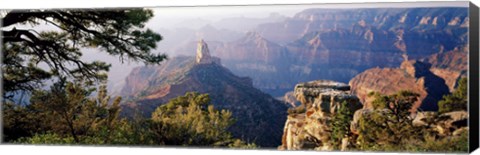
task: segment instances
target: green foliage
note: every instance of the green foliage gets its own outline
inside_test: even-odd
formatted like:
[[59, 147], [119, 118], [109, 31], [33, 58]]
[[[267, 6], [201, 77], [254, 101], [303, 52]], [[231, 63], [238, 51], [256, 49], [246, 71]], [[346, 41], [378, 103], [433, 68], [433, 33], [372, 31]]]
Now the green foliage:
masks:
[[468, 131], [464, 132], [459, 135], [450, 137], [439, 138], [433, 135], [425, 135], [425, 142], [420, 144], [422, 145], [421, 146], [417, 148], [422, 148], [418, 151], [433, 152], [464, 152], [462, 153], [468, 152], [469, 142], [468, 144], [469, 139], [468, 135]]
[[417, 101], [418, 94], [406, 91], [402, 91], [392, 95], [383, 95], [376, 93], [371, 93], [370, 95], [375, 97], [373, 102], [376, 109], [360, 118], [359, 123], [359, 134], [357, 140], [359, 144], [356, 149], [371, 151], [383, 151], [432, 152], [464, 152], [468, 151], [468, 130], [456, 136], [441, 136], [429, 127], [435, 123], [436, 114], [432, 113], [426, 114], [428, 116], [423, 120], [428, 124], [425, 126], [413, 126], [409, 111], [413, 103]]
[[375, 97], [373, 103], [375, 110], [372, 112], [364, 115], [359, 121], [359, 131], [360, 133], [357, 141], [360, 142], [359, 149], [363, 150], [388, 151], [398, 151], [405, 150], [404, 145], [413, 139], [419, 138], [417, 137], [421, 135], [417, 132], [420, 130], [413, 126], [411, 117], [410, 116], [410, 110], [413, 104], [416, 102], [419, 95], [415, 93], [407, 91], [402, 91], [391, 95], [383, 95], [376, 93], [371, 93], [370, 95]]
[[152, 129], [153, 124], [151, 120], [152, 119], [147, 119], [137, 116], [125, 124], [120, 126], [117, 130], [116, 138], [112, 138], [117, 141], [113, 141], [114, 144], [133, 145], [155, 145], [156, 138], [154, 133]]
[[340, 106], [340, 107], [335, 115], [333, 116], [331, 125], [332, 129], [331, 142], [333, 143], [334, 149], [340, 149], [341, 142], [343, 138], [347, 138], [350, 134], [350, 123], [352, 119], [353, 121], [353, 113], [347, 106], [348, 103], [345, 100]]
[[153, 114], [152, 114], [153, 128], [159, 144], [168, 145], [219, 146], [228, 146], [233, 140], [231, 134], [227, 131], [228, 127], [232, 125], [234, 121], [231, 117], [232, 113], [225, 110], [217, 111], [210, 103], [210, 99], [208, 94], [186, 93], [185, 96], [181, 96], [173, 99], [168, 103], [157, 108]]
[[152, 115], [152, 119], [148, 119], [136, 117], [130, 120], [117, 118], [121, 109], [119, 105], [121, 98], [116, 98], [112, 101], [107, 94], [106, 87], [101, 86], [97, 92], [96, 97], [89, 97], [94, 90], [85, 89], [86, 85], [61, 81], [53, 85], [49, 91], [35, 91], [31, 99], [31, 104], [25, 107], [7, 103], [5, 113], [5, 136], [8, 142], [35, 144], [98, 144], [147, 145], [170, 145], [193, 146], [206, 146], [240, 148], [257, 148], [256, 144], [246, 142], [233, 138], [227, 129], [234, 123], [231, 112], [224, 110], [216, 110], [211, 103], [208, 94], [189, 93], [171, 100], [166, 104], [159, 107]]
[[468, 79], [466, 78], [461, 78], [458, 83], [458, 87], [456, 88], [452, 94], [447, 95], [443, 96], [442, 100], [438, 102], [439, 109], [439, 113], [444, 113], [454, 111], [463, 110], [467, 110], [468, 102]]
[[3, 120], [2, 124], [3, 130], [3, 142], [8, 142], [13, 141], [21, 137], [28, 137], [32, 136], [37, 132], [44, 130], [42, 126], [41, 121], [42, 116], [33, 114], [26, 107], [18, 105], [14, 103], [8, 101], [3, 104]]
[[259, 148], [256, 144], [252, 143], [247, 143], [239, 139], [235, 139], [232, 143], [227, 146], [231, 148], [246, 149], [257, 149]]
[[32, 90], [41, 86], [41, 81], [47, 79], [51, 77], [51, 73], [42, 69], [38, 67], [35, 63], [31, 62], [26, 63], [25, 58], [21, 56], [26, 47], [24, 46], [14, 44], [12, 45], [4, 45], [2, 50], [3, 56], [2, 70], [3, 84], [3, 97], [8, 99], [14, 95], [12, 94], [7, 94], [7, 92], [13, 93], [20, 90]]
[[[103, 141], [94, 142], [99, 144], [108, 143], [112, 143], [112, 140], [115, 136], [116, 130], [126, 123], [119, 119], [118, 115], [120, 111], [120, 104], [121, 98], [117, 97], [112, 101], [108, 95], [105, 86], [100, 86], [95, 98], [88, 97], [94, 90], [93, 88], [89, 89], [87, 85], [76, 83], [66, 82], [63, 78], [51, 86], [50, 90], [36, 90], [31, 98], [31, 104], [25, 107], [18, 106], [18, 107], [9, 106], [4, 110], [6, 114], [4, 118], [8, 123], [5, 134], [8, 141], [19, 138], [15, 136], [30, 136], [34, 134], [41, 135], [51, 133], [62, 138], [71, 137], [75, 143], [90, 143], [85, 139], [93, 139], [90, 137], [97, 137]], [[15, 129], [22, 129], [16, 132]], [[49, 134], [46, 139], [52, 136]], [[35, 138], [45, 138], [40, 136]]]
[[46, 133], [48, 134], [35, 135], [32, 137], [23, 137], [16, 141], [16, 143], [27, 144], [72, 144], [75, 142], [73, 138], [71, 137], [67, 137], [65, 138], [60, 136], [56, 134]]
[[389, 109], [397, 113], [402, 113], [403, 115], [407, 114], [408, 116], [408, 110], [411, 109], [412, 105], [418, 100], [419, 94], [409, 91], [407, 91], [403, 90], [405, 91], [400, 91], [395, 94], [394, 94], [387, 96], [381, 94], [377, 92], [371, 92], [367, 95], [370, 97], [374, 97], [374, 100], [372, 101], [372, 105], [374, 109]]
[[385, 100], [387, 100], [387, 96], [381, 96], [383, 95], [377, 92], [370, 92], [368, 95], [368, 97], [372, 97], [375, 99], [372, 101], [372, 105], [374, 109], [384, 109], [386, 108], [386, 104], [384, 103], [388, 102]]
[[[144, 9], [93, 10], [89, 9], [73, 10], [34, 10], [16, 10], [8, 11], [2, 18], [2, 37], [3, 41], [2, 46], [3, 55], [2, 70], [4, 97], [8, 98], [13, 96], [7, 94], [19, 91], [30, 91], [41, 86], [42, 80], [54, 77], [65, 77], [93, 81], [98, 80], [102, 81], [106, 80], [106, 73], [111, 65], [101, 61], [88, 62], [80, 59], [82, 55], [81, 49], [94, 48], [102, 50], [113, 56], [118, 56], [121, 62], [127, 60], [140, 61], [146, 63], [158, 63], [167, 58], [164, 54], [155, 54], [150, 51], [156, 47], [156, 43], [163, 38], [151, 30], [145, 28], [145, 23], [153, 17], [153, 11]], [[47, 31], [38, 31], [24, 27], [25, 23], [33, 27], [45, 23], [54, 30]], [[49, 69], [39, 68], [38, 64], [48, 65]]]
[[[97, 133], [97, 131], [105, 130], [109, 131], [114, 129], [118, 123], [118, 116], [120, 109], [119, 105], [121, 98], [119, 97], [115, 98], [110, 106], [110, 96], [107, 95], [106, 86], [101, 86], [97, 93], [97, 98], [88, 98], [92, 91], [90, 90], [84, 89], [85, 85], [78, 84], [67, 82], [60, 80], [60, 82], [56, 83], [52, 86], [50, 91], [35, 91], [31, 99], [31, 106], [32, 110], [37, 111], [46, 117], [49, 122], [46, 122], [54, 132], [62, 136], [70, 136], [74, 138], [75, 142], [80, 142], [84, 136], [89, 136]], [[104, 140], [108, 141], [110, 137], [106, 136]]]
[[360, 119], [359, 123], [360, 127], [360, 133], [357, 140], [361, 144], [357, 147], [361, 150], [378, 151], [406, 151], [409, 143], [419, 138], [422, 134], [421, 129], [414, 126], [409, 123], [405, 122], [406, 123], [393, 122], [390, 115], [386, 111], [376, 110], [376, 111]]

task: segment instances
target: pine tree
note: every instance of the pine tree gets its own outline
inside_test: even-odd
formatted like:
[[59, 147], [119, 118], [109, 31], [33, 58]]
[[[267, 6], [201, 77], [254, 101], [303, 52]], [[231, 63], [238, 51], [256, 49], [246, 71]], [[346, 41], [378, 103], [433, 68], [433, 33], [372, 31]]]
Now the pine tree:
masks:
[[[82, 59], [82, 49], [89, 48], [96, 48], [119, 58], [121, 62], [128, 61], [137, 61], [149, 64], [156, 64], [166, 59], [166, 55], [153, 53], [152, 49], [156, 49], [156, 43], [162, 39], [160, 35], [146, 28], [145, 23], [154, 16], [152, 9], [110, 9], [106, 10], [88, 9], [73, 9], [69, 10], [59, 9], [54, 10], [44, 9], [33, 9], [29, 10], [13, 10], [5, 11], [5, 15], [1, 17], [2, 23], [2, 48], [3, 54], [2, 70], [4, 98], [11, 98], [15, 92], [31, 91], [41, 87], [42, 81], [51, 78], [66, 77], [94, 81], [106, 81], [106, 73], [111, 65], [101, 61], [88, 62]], [[52, 30], [39, 30], [34, 27], [43, 24]], [[48, 68], [39, 68], [37, 64], [45, 64]]]
[[444, 113], [454, 111], [463, 110], [467, 110], [468, 102], [468, 79], [466, 78], [461, 78], [458, 83], [458, 87], [456, 88], [452, 94], [447, 95], [443, 96], [442, 100], [438, 102], [439, 109], [439, 113]]
[[348, 103], [345, 101], [341, 103], [340, 107], [337, 112], [332, 119], [332, 131], [331, 140], [333, 145], [335, 149], [339, 149], [343, 138], [349, 138], [347, 137], [351, 134], [350, 131], [350, 123], [353, 119], [353, 114], [347, 106]]
[[417, 138], [422, 135], [417, 128], [413, 126], [410, 109], [411, 109], [413, 104], [418, 100], [419, 95], [409, 91], [402, 91], [391, 95], [383, 95], [376, 93], [371, 93], [370, 95], [375, 97], [373, 102], [374, 111], [363, 115], [359, 121], [359, 131], [360, 133], [358, 139], [357, 139], [360, 143], [359, 149], [364, 150], [400, 151], [405, 149], [402, 147], [411, 140]]
[[166, 104], [159, 107], [152, 114], [153, 130], [157, 144], [166, 145], [200, 146], [246, 147], [247, 148], [255, 146], [254, 144], [247, 144], [236, 139], [234, 139], [228, 129], [235, 121], [232, 117], [232, 113], [226, 110], [217, 110], [210, 104], [211, 100], [208, 94], [201, 94], [189, 92], [182, 96], [172, 99]]
[[89, 86], [77, 83], [66, 82], [65, 79], [62, 79], [51, 86], [50, 90], [38, 90], [34, 92], [31, 100], [31, 104], [26, 107], [26, 113], [40, 117], [37, 122], [44, 131], [32, 131], [36, 134], [51, 134], [65, 138], [72, 138], [74, 143], [94, 143], [101, 144], [110, 143], [112, 135], [122, 122], [118, 117], [120, 110], [120, 104], [121, 98], [117, 97], [112, 101], [108, 95], [105, 86], [100, 86], [96, 98], [89, 98], [90, 94], [95, 90]]

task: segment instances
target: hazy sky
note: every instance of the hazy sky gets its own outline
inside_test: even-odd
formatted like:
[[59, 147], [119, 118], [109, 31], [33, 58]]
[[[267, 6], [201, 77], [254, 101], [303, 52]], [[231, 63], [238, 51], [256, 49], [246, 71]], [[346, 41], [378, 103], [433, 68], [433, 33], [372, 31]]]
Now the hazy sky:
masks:
[[405, 3], [362, 3], [340, 4], [323, 4], [301, 5], [261, 5], [239, 6], [214, 6], [206, 7], [202, 6], [198, 7], [193, 6], [181, 7], [163, 7], [153, 8], [156, 16], [169, 15], [174, 15], [177, 17], [189, 17], [214, 16], [218, 16], [241, 15], [252, 17], [257, 17], [258, 14], [262, 14], [264, 16], [268, 15], [269, 12], [277, 12], [286, 16], [290, 16], [305, 9], [312, 8], [369, 8], [392, 7], [468, 7], [468, 2], [462, 1], [455, 1], [451, 2], [427, 2]]
[[301, 5], [261, 5], [239, 6], [214, 6], [206, 7], [202, 6], [198, 7], [193, 6], [177, 7], [157, 7], [153, 8], [155, 15], [148, 25], [157, 26], [164, 26], [169, 27], [183, 20], [192, 19], [199, 19], [211, 21], [213, 22], [226, 17], [249, 17], [260, 18], [268, 16], [271, 13], [278, 13], [282, 15], [290, 17], [303, 10], [311, 8], [368, 8], [391, 7], [468, 7], [468, 1], [452, 1], [450, 2], [417, 2], [413, 3], [409, 2], [405, 3], [361, 3], [339, 4], [323, 4]]

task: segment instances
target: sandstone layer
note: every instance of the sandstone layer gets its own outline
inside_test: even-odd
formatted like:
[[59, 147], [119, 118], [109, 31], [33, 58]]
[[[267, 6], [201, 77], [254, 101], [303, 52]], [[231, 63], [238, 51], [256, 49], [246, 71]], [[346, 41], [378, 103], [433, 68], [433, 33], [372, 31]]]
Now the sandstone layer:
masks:
[[371, 69], [359, 74], [352, 79], [349, 84], [352, 88], [352, 93], [356, 94], [365, 105], [365, 108], [372, 108], [371, 104], [371, 100], [368, 96], [369, 93], [376, 92], [383, 94], [388, 95], [404, 90], [412, 91], [420, 95], [419, 100], [413, 105], [412, 110], [415, 111], [419, 108], [424, 111], [435, 111], [438, 109], [437, 102], [446, 94], [451, 92], [444, 79], [438, 76], [431, 71], [431, 64], [414, 60], [410, 61], [404, 61], [399, 68], [377, 68]]

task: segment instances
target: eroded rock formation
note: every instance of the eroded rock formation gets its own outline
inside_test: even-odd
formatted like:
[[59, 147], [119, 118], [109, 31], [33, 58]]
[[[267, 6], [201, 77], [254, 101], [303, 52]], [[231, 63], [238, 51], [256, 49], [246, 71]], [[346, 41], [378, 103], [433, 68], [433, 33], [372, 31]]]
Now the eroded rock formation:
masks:
[[215, 57], [212, 57], [210, 54], [210, 52], [208, 46], [204, 41], [205, 40], [200, 40], [197, 45], [196, 59], [196, 63], [199, 64], [206, 64], [215, 63], [220, 64], [220, 59]]
[[420, 96], [419, 100], [413, 105], [412, 110], [415, 111], [419, 108], [429, 111], [436, 111], [438, 108], [437, 103], [442, 97], [450, 92], [450, 90], [444, 79], [438, 76], [431, 71], [431, 64], [424, 62], [413, 60], [409, 61], [404, 61], [399, 68], [373, 68], [359, 74], [352, 79], [349, 84], [352, 88], [352, 93], [356, 94], [365, 105], [366, 108], [371, 108], [373, 107], [369, 104], [371, 99], [367, 96], [371, 92], [377, 92], [388, 95], [403, 90], [408, 90], [419, 94]]
[[287, 107], [279, 101], [267, 94], [262, 92], [254, 87], [251, 78], [247, 77], [238, 77], [229, 70], [221, 65], [220, 62], [210, 55], [207, 45], [202, 40], [198, 44], [197, 57], [174, 57], [164, 62], [159, 66], [145, 66], [136, 68], [126, 79], [127, 85], [122, 89], [123, 95], [127, 99], [122, 110], [123, 114], [133, 116], [136, 109], [146, 117], [150, 117], [151, 114], [158, 106], [166, 103], [173, 98], [183, 95], [188, 92], [208, 93], [215, 108], [229, 110], [236, 121], [229, 129], [234, 137], [243, 139], [245, 141], [252, 142], [264, 148], [269, 147], [275, 147], [280, 145], [283, 125], [286, 119], [286, 113]]
[[345, 104], [352, 112], [362, 108], [362, 105], [357, 97], [349, 92], [350, 87], [346, 84], [332, 81], [322, 80], [297, 84], [294, 91], [295, 96], [306, 108], [304, 113], [297, 113], [288, 115], [288, 117], [284, 127], [284, 133], [282, 139], [282, 144], [278, 149], [295, 150], [309, 149], [322, 150], [332, 150], [333, 148], [328, 142], [331, 135], [331, 127], [330, 122], [332, 118], [336, 113], [341, 104]]

